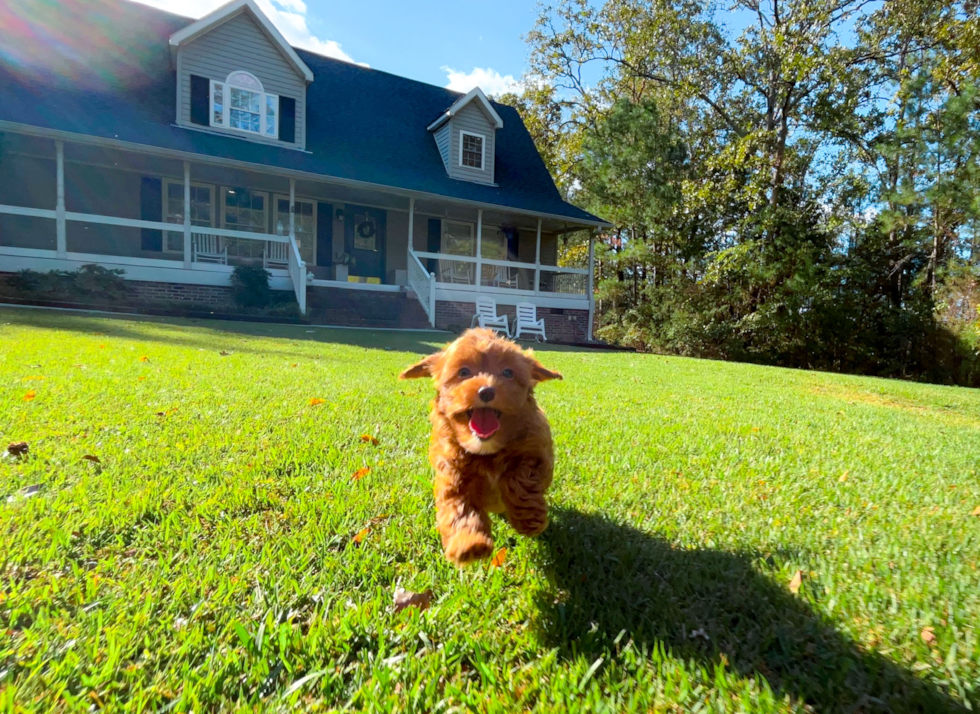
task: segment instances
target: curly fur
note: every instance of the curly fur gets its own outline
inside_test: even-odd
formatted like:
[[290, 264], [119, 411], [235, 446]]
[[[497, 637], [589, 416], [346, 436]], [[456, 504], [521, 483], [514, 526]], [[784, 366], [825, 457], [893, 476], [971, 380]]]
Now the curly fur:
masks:
[[[522, 351], [515, 343], [499, 337], [489, 330], [477, 329], [468, 331], [442, 351], [428, 357], [402, 372], [401, 379], [432, 377], [437, 390], [430, 414], [432, 426], [429, 455], [435, 474], [434, 488], [438, 527], [447, 559], [461, 565], [492, 555], [493, 541], [489, 513], [503, 513], [517, 532], [531, 537], [544, 531], [548, 522], [545, 492], [552, 482], [554, 459], [551, 433], [547, 420], [533, 397], [535, 384], [562, 376], [543, 367], [529, 351]], [[486, 406], [499, 413], [499, 430], [489, 438], [480, 438], [470, 427], [471, 411]], [[488, 402], [479, 397], [480, 390], [487, 387], [494, 389], [494, 398]], [[464, 367], [470, 374], [460, 375]]]

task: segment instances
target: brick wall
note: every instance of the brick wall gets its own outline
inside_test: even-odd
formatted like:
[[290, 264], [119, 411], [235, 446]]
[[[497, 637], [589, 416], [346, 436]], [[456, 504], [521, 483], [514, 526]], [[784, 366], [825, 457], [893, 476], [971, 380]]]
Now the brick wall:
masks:
[[[582, 343], [588, 340], [588, 310], [565, 309], [537, 307], [537, 316], [545, 320], [545, 329], [548, 340], [554, 342]], [[462, 302], [436, 301], [436, 328], [457, 331], [468, 328], [475, 313], [475, 303]], [[516, 314], [516, 307], [508, 305], [497, 305], [498, 314], [506, 314], [512, 322]]]
[[175, 303], [184, 302], [213, 307], [231, 307], [235, 305], [230, 287], [224, 286], [198, 285], [142, 281], [128, 281], [127, 286], [132, 290], [136, 303], [157, 303], [164, 302]]

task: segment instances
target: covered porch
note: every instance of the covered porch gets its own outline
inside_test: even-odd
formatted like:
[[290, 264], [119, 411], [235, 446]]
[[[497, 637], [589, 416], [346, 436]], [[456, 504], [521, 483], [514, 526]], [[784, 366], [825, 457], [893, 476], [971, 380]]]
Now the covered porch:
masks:
[[72, 270], [88, 263], [123, 269], [129, 281], [223, 287], [229, 285], [232, 270], [240, 264], [261, 265], [270, 272], [272, 289], [293, 291], [301, 314], [309, 314], [307, 292], [321, 288], [400, 293], [418, 301], [432, 327], [460, 326], [479, 293], [491, 295], [505, 311], [522, 302], [591, 323], [591, 257], [573, 265], [558, 266], [561, 237], [583, 228], [556, 218], [491, 207], [478, 207], [452, 199], [355, 185], [213, 157], [172, 155], [73, 136], [59, 139], [36, 132], [4, 132], [0, 152], [0, 273], [22, 270]]

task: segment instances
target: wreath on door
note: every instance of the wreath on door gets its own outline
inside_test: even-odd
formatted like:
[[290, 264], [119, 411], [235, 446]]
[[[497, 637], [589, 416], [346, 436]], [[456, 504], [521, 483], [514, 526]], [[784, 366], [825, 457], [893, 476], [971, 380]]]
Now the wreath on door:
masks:
[[356, 229], [358, 236], [365, 239], [369, 239], [375, 236], [377, 232], [377, 226], [373, 220], [368, 219], [359, 223]]

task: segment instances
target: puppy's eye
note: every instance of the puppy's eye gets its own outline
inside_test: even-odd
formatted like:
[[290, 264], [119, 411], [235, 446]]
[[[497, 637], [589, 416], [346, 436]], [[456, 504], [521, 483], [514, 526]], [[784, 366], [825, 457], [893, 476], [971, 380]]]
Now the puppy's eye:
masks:
[[469, 377], [471, 374], [471, 370], [466, 367], [462, 367], [458, 373], [458, 377], [463, 378]]
[[513, 378], [513, 372], [512, 370], [508, 368], [509, 369], [504, 369], [501, 373], [503, 377], [508, 378], [508, 379]]

